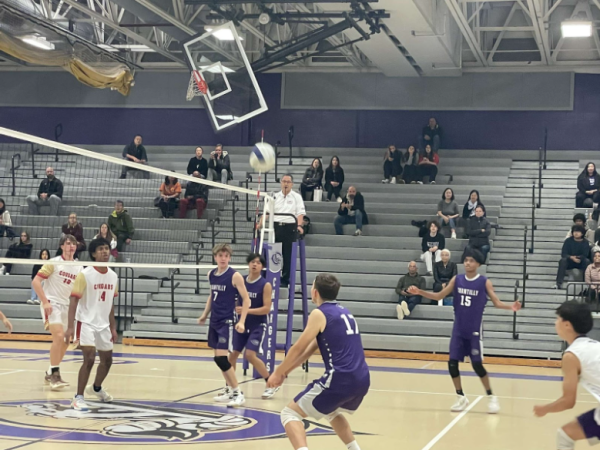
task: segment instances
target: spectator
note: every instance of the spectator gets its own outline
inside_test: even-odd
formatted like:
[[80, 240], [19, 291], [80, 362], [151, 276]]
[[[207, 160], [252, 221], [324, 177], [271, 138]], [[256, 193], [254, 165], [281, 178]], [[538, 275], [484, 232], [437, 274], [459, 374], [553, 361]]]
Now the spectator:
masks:
[[[487, 261], [487, 256], [490, 250], [489, 236], [491, 232], [491, 226], [488, 220], [484, 217], [485, 213], [484, 205], [478, 205], [475, 210], [475, 216], [470, 218], [467, 227], [467, 234], [469, 238], [468, 244], [464, 252], [470, 247], [479, 251], [482, 253], [484, 262]], [[462, 262], [466, 256], [463, 252]]]
[[404, 185], [404, 180], [400, 178], [402, 171], [401, 161], [403, 156], [401, 151], [397, 150], [395, 145], [390, 145], [384, 156], [384, 165], [383, 163], [384, 177], [381, 183], [387, 183], [396, 184], [397, 182]]
[[407, 289], [412, 286], [416, 286], [422, 290], [426, 288], [426, 280], [418, 274], [418, 269], [415, 261], [411, 261], [408, 265], [408, 273], [400, 278], [396, 288], [396, 292], [399, 296], [399, 303], [396, 308], [398, 320], [402, 320], [406, 317], [409, 317], [416, 305], [420, 304], [422, 299], [420, 295], [413, 295], [407, 292]]
[[122, 252], [125, 244], [129, 245], [135, 232], [132, 220], [126, 209], [124, 209], [124, 204], [122, 200], [117, 200], [115, 204], [115, 209], [108, 218], [108, 225], [110, 230], [117, 238], [117, 251]]
[[343, 186], [344, 180], [344, 171], [340, 164], [339, 158], [337, 156], [333, 156], [328, 167], [325, 172], [325, 188], [327, 192], [327, 201], [330, 201], [332, 197], [339, 202], [343, 201], [342, 200], [340, 194]]
[[56, 216], [58, 213], [59, 207], [62, 201], [63, 191], [63, 184], [54, 174], [54, 170], [51, 166], [46, 169], [46, 174], [47, 178], [41, 182], [36, 195], [31, 195], [26, 198], [29, 208], [29, 214], [34, 215], [39, 215], [39, 206], [50, 206], [50, 215]]
[[[204, 211], [207, 206], [209, 189], [205, 184], [188, 181], [184, 197], [180, 200], [179, 204], [180, 218], [185, 218], [188, 210], [196, 209], [198, 219], [201, 219]], [[199, 178], [200, 174], [196, 171], [197, 175], [192, 176]]]
[[343, 199], [338, 210], [338, 214], [334, 221], [335, 230], [337, 235], [343, 235], [343, 225], [348, 224], [356, 224], [356, 230], [353, 236], [358, 236], [362, 235], [362, 227], [364, 224], [368, 224], [368, 217], [364, 207], [364, 199], [361, 193], [357, 191], [354, 186], [350, 186], [346, 195]]
[[174, 217], [174, 211], [177, 207], [179, 198], [181, 194], [182, 190], [181, 186], [177, 178], [170, 176], [166, 176], [159, 189], [161, 195], [159, 199], [158, 206], [162, 213], [162, 218]]
[[223, 144], [218, 144], [213, 152], [211, 152], [211, 156], [208, 165], [208, 179], [212, 181], [219, 181], [219, 176], [222, 184], [227, 184], [229, 179], [233, 179], [230, 164], [230, 159], [227, 152], [223, 150]]
[[437, 154], [441, 144], [442, 129], [437, 122], [435, 118], [430, 118], [428, 124], [424, 127], [420, 136], [419, 137], [419, 147], [421, 151], [426, 145], [430, 145], [433, 147], [433, 151]]
[[427, 275], [432, 275], [433, 271], [433, 258], [437, 262], [441, 260], [441, 252], [445, 247], [445, 238], [442, 233], [439, 233], [439, 224], [432, 220], [428, 225], [429, 232], [422, 238], [422, 242], [421, 244], [423, 253], [421, 256], [421, 260], [426, 263]]
[[430, 145], [426, 145], [425, 151], [419, 158], [419, 179], [418, 183], [423, 184], [424, 177], [428, 176], [430, 184], [435, 184], [436, 177], [438, 172], [439, 156], [435, 153], [433, 153]]
[[302, 197], [304, 201], [311, 201], [313, 198], [313, 193], [315, 189], [321, 189], [322, 187], [323, 171], [322, 164], [319, 158], [315, 158], [312, 162], [310, 167], [306, 169], [301, 184], [300, 188]]
[[[128, 145], [124, 147], [122, 155], [124, 159], [130, 162], [137, 163], [142, 165], [146, 165], [148, 161], [146, 149], [142, 144], [142, 136], [138, 134], [134, 138], [133, 142]], [[120, 178], [124, 180], [127, 176], [127, 172], [132, 170], [136, 171], [140, 170], [126, 166], [122, 166], [122, 172]], [[144, 179], [149, 179], [150, 173], [144, 170], [140, 172], [142, 172]]]
[[[434, 292], [441, 292], [452, 278], [457, 275], [457, 267], [456, 263], [450, 261], [451, 255], [450, 251], [447, 249], [441, 250], [441, 261], [435, 263], [433, 269], [434, 283], [433, 288]], [[443, 306], [452, 306], [452, 296], [443, 299]]]
[[451, 238], [456, 240], [456, 226], [455, 219], [459, 217], [459, 208], [455, 200], [454, 194], [452, 188], [446, 188], [442, 196], [442, 200], [438, 204], [438, 209], [437, 214], [439, 217], [440, 226], [449, 225], [451, 229]]
[[472, 190], [469, 195], [469, 199], [465, 204], [463, 208], [462, 218], [467, 220], [471, 217], [475, 216], [475, 209], [478, 205], [482, 205], [479, 194], [478, 190]]
[[562, 284], [563, 284], [566, 271], [576, 268], [584, 272], [589, 264], [590, 245], [583, 237], [585, 232], [585, 228], [579, 225], [574, 225], [572, 228], [572, 236], [564, 241], [561, 253], [561, 258], [558, 267], [555, 289], [562, 289]]
[[577, 184], [578, 192], [576, 195], [576, 208], [589, 208], [594, 207], [594, 204], [600, 203], [600, 177], [597, 173], [595, 163], [589, 162], [578, 177]]
[[202, 147], [197, 147], [195, 150], [195, 157], [190, 158], [187, 168], [187, 174], [192, 176], [201, 178], [206, 180], [208, 171], [208, 164], [205, 158], [203, 158], [203, 151]]
[[[30, 258], [33, 245], [31, 243], [30, 237], [28, 232], [22, 231], [19, 243], [12, 244], [8, 249], [5, 256], [7, 258], [13, 258], [28, 259]], [[12, 264], [8, 263], [4, 263], [0, 268], [0, 275], [9, 275], [12, 269]]]
[[[31, 297], [26, 303], [34, 305], [39, 305], [40, 301], [36, 292], [32, 286], [31, 291]], [[39, 255], [39, 260], [46, 260], [50, 259], [50, 254], [48, 249], [42, 249]], [[39, 271], [42, 267], [42, 265], [34, 265], [32, 271], [32, 280], [34, 279]]]
[[114, 262], [118, 256], [117, 243], [117, 238], [112, 232], [109, 228], [108, 223], [102, 223], [99, 228], [98, 232], [94, 237], [95, 240], [101, 238], [105, 240], [110, 243], [110, 250], [111, 256], [108, 262]]
[[[597, 221], [595, 221], [591, 217], [586, 223], [586, 216], [582, 213], [578, 213], [573, 216], [572, 222], [573, 220], [573, 225], [578, 225], [583, 226], [586, 232], [584, 236], [592, 245], [596, 242], [595, 238], [595, 234], [593, 229], [588, 229], [588, 224], [593, 226], [597, 229]], [[565, 240], [572, 237], [572, 229], [570, 229], [566, 235]], [[600, 233], [598, 230], [596, 233]]]
[[[72, 235], [77, 241], [77, 249], [74, 255], [75, 260], [77, 258], [80, 252], [85, 251], [86, 247], [82, 225], [77, 221], [77, 216], [75, 213], [71, 213], [68, 218], [68, 222], [62, 225], [62, 232], [61, 237], [65, 235]], [[60, 246], [56, 253], [56, 256], [60, 256], [62, 254], [62, 250]]]
[[592, 301], [598, 299], [598, 292], [600, 292], [600, 251], [593, 252], [592, 263], [586, 268], [584, 280], [588, 286], [588, 292], [587, 301]]
[[402, 162], [404, 162], [403, 179], [405, 183], [410, 184], [416, 184], [419, 179], [419, 156], [415, 149], [412, 145], [408, 147], [407, 152], [402, 156]]
[[12, 227], [12, 223], [11, 218], [9, 213], [6, 209], [5, 201], [0, 197], [0, 237], [3, 237], [6, 233], [6, 235], [11, 241], [16, 235]]

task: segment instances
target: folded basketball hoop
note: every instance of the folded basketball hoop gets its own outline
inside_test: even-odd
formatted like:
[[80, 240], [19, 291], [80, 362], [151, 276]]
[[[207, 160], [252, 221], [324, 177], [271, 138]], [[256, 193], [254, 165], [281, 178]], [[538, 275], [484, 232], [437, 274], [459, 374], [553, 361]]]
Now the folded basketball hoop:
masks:
[[191, 101], [195, 97], [202, 95], [206, 96], [208, 92], [208, 86], [206, 82], [199, 71], [195, 70], [193, 72], [192, 70], [186, 97], [186, 101]]

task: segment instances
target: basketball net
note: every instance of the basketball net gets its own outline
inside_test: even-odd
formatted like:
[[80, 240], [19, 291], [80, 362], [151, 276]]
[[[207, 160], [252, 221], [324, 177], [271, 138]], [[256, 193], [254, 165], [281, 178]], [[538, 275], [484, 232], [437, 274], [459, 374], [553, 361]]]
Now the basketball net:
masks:
[[208, 92], [208, 86], [206, 82], [203, 78], [199, 71], [195, 70], [191, 72], [191, 74], [186, 97], [186, 101], [191, 101], [193, 98], [201, 95], [206, 96]]

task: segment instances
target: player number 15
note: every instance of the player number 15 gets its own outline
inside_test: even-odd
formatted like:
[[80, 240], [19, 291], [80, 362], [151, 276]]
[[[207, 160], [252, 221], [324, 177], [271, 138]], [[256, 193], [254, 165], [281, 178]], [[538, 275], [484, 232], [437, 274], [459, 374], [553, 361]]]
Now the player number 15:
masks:
[[[344, 321], [346, 325], [347, 329], [346, 330], [347, 335], [359, 334], [359, 331], [357, 323], [353, 315], [349, 314], [349, 315], [342, 314], [341, 317]], [[354, 330], [351, 325], [350, 321], [351, 319], [354, 323]]]
[[471, 306], [471, 296], [467, 296], [461, 295], [461, 306], [465, 306], [467, 307]]

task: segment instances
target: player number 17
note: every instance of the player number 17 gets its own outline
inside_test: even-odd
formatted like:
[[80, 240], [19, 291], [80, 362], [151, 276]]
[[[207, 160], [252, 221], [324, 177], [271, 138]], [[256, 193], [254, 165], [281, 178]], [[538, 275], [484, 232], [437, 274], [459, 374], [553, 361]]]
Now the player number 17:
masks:
[[[342, 314], [341, 317], [344, 321], [346, 325], [347, 329], [346, 330], [347, 335], [359, 334], [359, 331], [357, 323], [353, 315], [349, 314], [349, 315]], [[352, 327], [350, 322], [350, 318], [354, 323], [354, 330]]]

